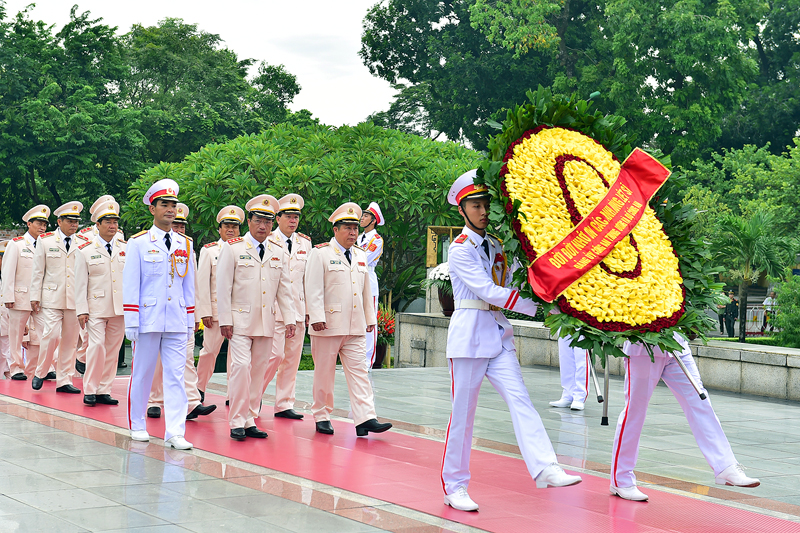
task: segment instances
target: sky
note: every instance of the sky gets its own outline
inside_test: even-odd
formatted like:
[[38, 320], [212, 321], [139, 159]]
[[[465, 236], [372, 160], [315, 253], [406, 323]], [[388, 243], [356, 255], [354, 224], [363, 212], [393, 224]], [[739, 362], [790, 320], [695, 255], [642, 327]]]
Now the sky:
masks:
[[136, 23], [151, 26], [168, 17], [181, 18], [188, 23], [196, 23], [201, 30], [220, 35], [226, 47], [234, 51], [240, 59], [250, 58], [276, 65], [283, 64], [296, 78], [302, 89], [289, 107], [294, 111], [305, 108], [327, 125], [357, 124], [374, 112], [388, 109], [394, 92], [389, 83], [371, 75], [358, 56], [364, 14], [379, 0], [297, 0], [291, 1], [259, 0], [225, 0], [220, 2], [175, 0], [6, 0], [6, 15], [9, 19], [31, 2], [36, 3], [30, 18], [56, 25], [56, 31], [68, 22], [71, 6], [77, 3], [79, 12], [90, 11], [93, 19], [101, 17], [106, 24], [118, 27], [118, 34], [124, 34]]

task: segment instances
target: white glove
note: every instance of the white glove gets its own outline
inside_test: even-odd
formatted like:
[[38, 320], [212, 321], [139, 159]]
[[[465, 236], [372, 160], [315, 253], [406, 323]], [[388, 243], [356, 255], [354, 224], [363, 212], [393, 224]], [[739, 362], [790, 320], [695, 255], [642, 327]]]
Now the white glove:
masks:
[[126, 338], [132, 342], [136, 342], [138, 340], [139, 332], [139, 328], [137, 327], [133, 327], [127, 328], [126, 326], [125, 330], [125, 334]]

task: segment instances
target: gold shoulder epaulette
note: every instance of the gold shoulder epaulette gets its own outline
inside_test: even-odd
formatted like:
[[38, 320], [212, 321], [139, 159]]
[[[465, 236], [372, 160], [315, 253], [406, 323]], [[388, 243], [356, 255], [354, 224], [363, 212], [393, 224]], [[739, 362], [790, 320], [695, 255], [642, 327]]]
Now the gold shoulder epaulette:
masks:
[[88, 226], [80, 230], [80, 233], [84, 233], [88, 231], [92, 231], [92, 226]]
[[184, 233], [178, 232], [176, 230], [176, 234], [177, 233], [185, 238], [191, 242], [192, 242], [192, 238], [188, 236]]
[[309, 241], [313, 240], [309, 237], [309, 236], [302, 233], [296, 232], [299, 236]]
[[322, 243], [315, 245], [315, 248], [322, 248], [330, 245], [329, 241], [324, 243]]
[[354, 247], [358, 249], [366, 252], [365, 248], [364, 248], [359, 245], [353, 245]]
[[205, 245], [204, 244], [204, 248], [210, 248], [218, 245], [218, 242], [216, 241], [209, 243]]
[[495, 239], [501, 244], [503, 243], [502, 239], [501, 239], [495, 235], [487, 232], [487, 234]]
[[244, 241], [243, 240], [243, 237], [237, 237], [227, 241], [228, 244], [233, 244]]
[[282, 242], [281, 244], [280, 239], [275, 239], [277, 240], [270, 241], [271, 243], [276, 245], [280, 247], [282, 247]]
[[128, 243], [127, 242], [127, 241], [122, 239], [118, 239], [117, 242], [124, 244]]
[[131, 237], [131, 239], [134, 239], [139, 237], [148, 233], [148, 231], [147, 230], [143, 230], [136, 234]]
[[79, 246], [79, 249], [82, 249], [91, 244], [91, 242], [87, 242], [82, 244]]

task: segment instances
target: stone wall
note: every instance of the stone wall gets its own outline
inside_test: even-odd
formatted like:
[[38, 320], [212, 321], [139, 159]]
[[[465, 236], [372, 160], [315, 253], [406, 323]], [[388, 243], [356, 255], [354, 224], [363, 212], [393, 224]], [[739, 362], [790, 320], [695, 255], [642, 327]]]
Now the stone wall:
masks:
[[[796, 349], [741, 344], [732, 342], [710, 341], [707, 346], [696, 340], [691, 346], [706, 388], [793, 400], [800, 400], [800, 350]], [[413, 314], [401, 313], [397, 315], [395, 351], [396, 365], [402, 367], [447, 366], [446, 357], [447, 330], [450, 319], [438, 313]], [[558, 367], [558, 347], [556, 341], [541, 322], [519, 321], [512, 320], [518, 357], [522, 366], [541, 365]], [[609, 371], [612, 375], [620, 375], [623, 366], [618, 359], [610, 359]], [[597, 364], [597, 371], [602, 374], [602, 368]]]

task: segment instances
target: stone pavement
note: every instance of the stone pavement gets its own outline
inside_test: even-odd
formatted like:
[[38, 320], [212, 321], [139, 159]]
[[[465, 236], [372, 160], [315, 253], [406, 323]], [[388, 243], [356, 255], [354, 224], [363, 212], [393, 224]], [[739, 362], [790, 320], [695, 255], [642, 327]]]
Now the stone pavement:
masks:
[[[468, 527], [349, 492], [199, 450], [178, 452], [154, 443], [133, 443], [123, 429], [0, 395], [0, 531], [220, 531], [237, 530], [312, 532], [327, 531], [472, 531]], [[718, 488], [690, 433], [681, 409], [666, 387], [659, 386], [654, 395], [645, 426], [637, 475], [646, 492], [656, 499], [659, 491], [670, 491], [800, 522], [800, 404], [711, 391], [711, 398], [740, 462], [748, 468], [747, 473], [761, 478], [762, 486], [755, 489]], [[584, 413], [548, 407], [547, 402], [560, 396], [558, 369], [540, 367], [523, 369], [524, 378], [562, 462], [574, 470], [607, 475], [615, 422], [622, 405], [622, 381], [612, 377], [609, 414], [612, 425], [600, 426], [601, 407], [591, 396]], [[446, 368], [422, 369], [386, 369], [373, 372], [379, 418], [393, 420], [398, 431], [443, 442], [449, 414], [449, 378]], [[476, 417], [475, 446], [489, 452], [518, 456], [509, 414], [499, 395], [485, 381]], [[345, 417], [349, 407], [343, 373], [336, 372], [336, 416]], [[298, 377], [298, 408], [308, 407], [313, 373], [301, 372]], [[225, 391], [225, 375], [216, 374], [208, 390]], [[265, 409], [271, 408], [273, 385], [265, 395]]]

